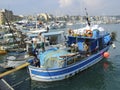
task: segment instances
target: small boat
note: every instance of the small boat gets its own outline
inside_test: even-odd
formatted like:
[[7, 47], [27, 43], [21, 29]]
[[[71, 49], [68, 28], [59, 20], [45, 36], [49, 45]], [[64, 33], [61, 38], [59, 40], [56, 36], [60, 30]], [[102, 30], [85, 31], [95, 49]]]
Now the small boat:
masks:
[[73, 24], [73, 22], [67, 22], [67, 26], [72, 26]]
[[2, 47], [4, 46], [0, 46], [0, 55], [6, 54], [8, 52]]
[[[111, 38], [112, 38], [110, 33], [104, 31], [104, 32], [100, 30], [99, 26], [98, 25], [96, 29], [95, 26], [92, 26], [91, 29], [87, 30], [86, 31], [87, 27], [79, 29], [80, 32], [83, 31], [84, 31], [82, 36], [82, 34], [77, 32], [77, 34], [69, 35], [66, 37], [68, 38], [67, 43], [63, 44], [64, 41], [64, 36], [63, 34], [59, 35], [60, 33], [56, 35], [57, 40], [58, 42], [62, 40], [63, 40], [63, 42], [60, 42], [59, 47], [58, 44], [58, 43], [54, 45], [58, 47], [54, 47], [54, 46], [50, 48], [45, 50], [44, 52], [40, 52], [37, 56], [37, 57], [39, 61], [40, 67], [35, 67], [37, 66], [32, 63], [34, 63], [34, 59], [30, 59], [29, 61], [30, 65], [28, 66], [31, 79], [34, 80], [44, 82], [49, 82], [62, 80], [70, 77], [73, 76], [79, 72], [80, 72], [97, 63], [102, 60], [102, 58], [110, 56], [108, 55], [110, 54], [106, 52], [110, 49], [109, 48], [113, 42]], [[48, 36], [50, 34], [48, 32], [47, 34]], [[52, 35], [50, 35], [50, 36], [54, 36]], [[87, 44], [87, 48], [86, 46]], [[62, 37], [59, 37], [60, 36]]]
[[12, 52], [8, 53], [8, 54], [5, 58], [3, 63], [0, 64], [0, 66], [7, 69], [12, 68], [14, 68], [23, 64], [26, 62], [27, 62], [28, 59], [32, 58], [32, 56], [29, 56], [25, 51], [23, 52], [18, 51], [20, 52]]
[[5, 54], [7, 54], [7, 51], [5, 50], [0, 50], [0, 55]]
[[52, 22], [49, 24], [49, 28], [52, 29], [61, 29], [66, 27], [66, 22], [62, 21], [57, 21], [59, 22]]

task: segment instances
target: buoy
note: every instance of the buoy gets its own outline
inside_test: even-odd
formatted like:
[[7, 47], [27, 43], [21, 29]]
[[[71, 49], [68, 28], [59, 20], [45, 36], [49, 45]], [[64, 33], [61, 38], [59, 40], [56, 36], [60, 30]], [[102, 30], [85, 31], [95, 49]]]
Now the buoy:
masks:
[[103, 56], [106, 58], [108, 58], [110, 56], [109, 52], [104, 52]]
[[116, 47], [115, 44], [113, 42], [112, 46], [115, 50]]
[[92, 37], [93, 34], [91, 30], [86, 30], [86, 36], [88, 37]]

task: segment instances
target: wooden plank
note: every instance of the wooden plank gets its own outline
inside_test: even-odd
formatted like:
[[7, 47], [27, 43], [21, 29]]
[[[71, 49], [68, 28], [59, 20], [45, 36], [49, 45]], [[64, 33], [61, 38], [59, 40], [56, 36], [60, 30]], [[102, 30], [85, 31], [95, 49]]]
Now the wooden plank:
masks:
[[19, 66], [15, 68], [8, 71], [4, 72], [0, 74], [0, 78], [1, 78], [7, 75], [19, 70], [28, 66], [30, 63], [27, 63], [26, 61], [26, 63]]

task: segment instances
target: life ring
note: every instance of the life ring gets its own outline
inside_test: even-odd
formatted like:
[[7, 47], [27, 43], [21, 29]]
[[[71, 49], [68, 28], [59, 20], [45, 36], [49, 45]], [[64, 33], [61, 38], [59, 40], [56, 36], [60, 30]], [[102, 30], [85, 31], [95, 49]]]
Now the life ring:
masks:
[[90, 30], [86, 30], [86, 36], [88, 37], [92, 37], [93, 35], [92, 31]]

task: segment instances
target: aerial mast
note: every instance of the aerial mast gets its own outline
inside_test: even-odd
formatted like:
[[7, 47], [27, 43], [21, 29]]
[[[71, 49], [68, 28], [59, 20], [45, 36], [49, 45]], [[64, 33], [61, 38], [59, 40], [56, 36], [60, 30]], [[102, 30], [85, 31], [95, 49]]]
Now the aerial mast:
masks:
[[88, 13], [86, 7], [85, 9], [86, 15], [86, 20], [89, 27], [91, 25], [88, 17]]

